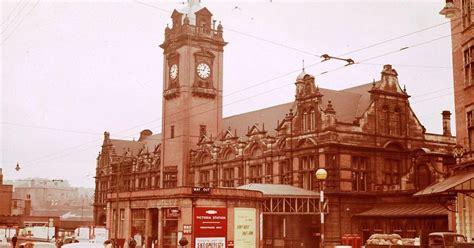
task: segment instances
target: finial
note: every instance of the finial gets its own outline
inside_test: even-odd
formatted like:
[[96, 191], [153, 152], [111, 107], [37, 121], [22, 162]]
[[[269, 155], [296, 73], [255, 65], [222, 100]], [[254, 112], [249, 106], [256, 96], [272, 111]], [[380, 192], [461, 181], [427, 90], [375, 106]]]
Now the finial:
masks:
[[302, 71], [305, 72], [305, 68], [304, 59], [302, 61]]
[[375, 84], [375, 79], [373, 79], [372, 86], [375, 87], [376, 83]]
[[404, 87], [403, 90], [406, 94], [406, 85], [404, 83]]

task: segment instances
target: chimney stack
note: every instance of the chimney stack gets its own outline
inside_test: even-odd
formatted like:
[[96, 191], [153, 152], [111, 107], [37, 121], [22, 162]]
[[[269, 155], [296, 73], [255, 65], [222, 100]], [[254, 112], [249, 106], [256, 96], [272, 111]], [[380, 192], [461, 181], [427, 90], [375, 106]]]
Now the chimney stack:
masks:
[[26, 216], [31, 216], [32, 207], [31, 206], [31, 197], [29, 193], [28, 195], [27, 193], [26, 198], [24, 202], [25, 203], [24, 206], [24, 210], [23, 215]]
[[0, 185], [3, 185], [3, 177], [2, 168], [0, 168]]
[[442, 112], [442, 116], [443, 132], [443, 136], [452, 136], [451, 131], [451, 118], [450, 120], [451, 112], [446, 110]]

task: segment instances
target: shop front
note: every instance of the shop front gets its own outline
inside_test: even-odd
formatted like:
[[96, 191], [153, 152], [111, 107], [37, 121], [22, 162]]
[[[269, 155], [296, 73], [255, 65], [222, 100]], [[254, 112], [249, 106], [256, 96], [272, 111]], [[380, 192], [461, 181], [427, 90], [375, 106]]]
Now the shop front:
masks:
[[[107, 210], [107, 225], [111, 231], [109, 237], [129, 240], [133, 237], [137, 243], [149, 248], [159, 247], [168, 248], [178, 248], [180, 240], [185, 239], [189, 242], [188, 247], [214, 247], [218, 248], [233, 247], [259, 247], [260, 219], [262, 200], [262, 193], [257, 191], [221, 188], [203, 188], [182, 187], [178, 188], [154, 190], [137, 192], [122, 192], [117, 195], [112, 193], [108, 195]], [[115, 222], [116, 218], [115, 213], [120, 213], [119, 222]], [[115, 231], [118, 224], [119, 232]]]

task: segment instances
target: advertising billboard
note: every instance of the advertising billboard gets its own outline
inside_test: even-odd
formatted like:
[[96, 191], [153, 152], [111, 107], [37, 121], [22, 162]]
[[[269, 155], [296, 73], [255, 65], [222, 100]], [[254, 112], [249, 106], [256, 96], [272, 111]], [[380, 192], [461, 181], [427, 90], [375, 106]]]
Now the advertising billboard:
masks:
[[252, 208], [234, 208], [234, 243], [235, 247], [257, 247], [256, 244], [256, 209]]
[[194, 209], [194, 220], [195, 244], [195, 248], [226, 248], [227, 222], [227, 209], [225, 208], [199, 207]]

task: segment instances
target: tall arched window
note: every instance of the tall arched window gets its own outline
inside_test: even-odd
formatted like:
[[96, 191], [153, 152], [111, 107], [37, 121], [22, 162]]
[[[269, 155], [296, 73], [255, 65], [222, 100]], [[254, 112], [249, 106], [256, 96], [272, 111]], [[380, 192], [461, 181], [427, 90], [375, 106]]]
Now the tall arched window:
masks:
[[308, 130], [308, 114], [305, 109], [303, 113], [302, 126], [302, 131], [304, 132]]
[[384, 105], [382, 108], [382, 114], [380, 119], [380, 123], [382, 128], [381, 129], [383, 133], [388, 134], [390, 133], [389, 122], [389, 110], [387, 105]]
[[394, 133], [397, 135], [401, 135], [402, 133], [402, 126], [401, 111], [400, 107], [396, 107], [394, 110]]
[[310, 120], [311, 123], [310, 128], [311, 130], [315, 130], [316, 128], [316, 114], [314, 109], [311, 109], [310, 114], [310, 118], [311, 122]]

